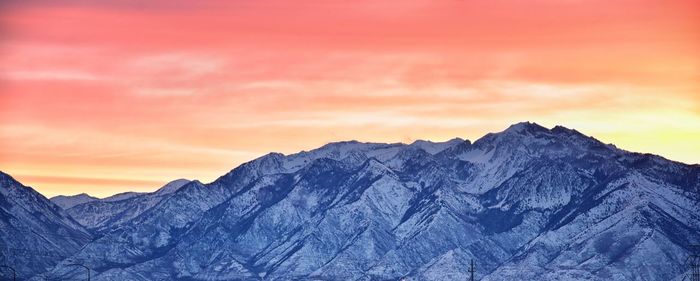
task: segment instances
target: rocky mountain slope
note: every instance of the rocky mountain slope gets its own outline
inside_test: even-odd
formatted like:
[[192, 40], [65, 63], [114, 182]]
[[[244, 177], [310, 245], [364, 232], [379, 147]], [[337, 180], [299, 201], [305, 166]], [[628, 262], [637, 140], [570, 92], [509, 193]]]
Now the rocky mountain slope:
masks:
[[[31, 188], [21, 184], [7, 174], [0, 172], [0, 265], [10, 266], [15, 269], [20, 277], [32, 276], [50, 269], [58, 262], [70, 256], [93, 238], [90, 234], [59, 207]], [[0, 271], [5, 278], [10, 276], [8, 269], [4, 268]]]

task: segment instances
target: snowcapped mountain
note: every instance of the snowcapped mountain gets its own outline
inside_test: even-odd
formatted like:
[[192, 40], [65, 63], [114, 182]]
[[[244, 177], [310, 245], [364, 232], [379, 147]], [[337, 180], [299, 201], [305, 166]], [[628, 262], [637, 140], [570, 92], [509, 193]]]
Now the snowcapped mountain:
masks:
[[[0, 171], [0, 265], [10, 266], [16, 270], [20, 278], [41, 273], [48, 270], [62, 260], [70, 256], [92, 239], [90, 234], [59, 207], [29, 187], [22, 185], [10, 176]], [[7, 277], [9, 273], [4, 267], [0, 276]]]
[[417, 141], [411, 144], [341, 142], [290, 155], [271, 153], [237, 167], [208, 185], [192, 180], [156, 203], [138, 201], [139, 195], [126, 205], [142, 205], [138, 215], [119, 215], [102, 222], [99, 236], [49, 271], [50, 276], [68, 278], [82, 273], [67, 265], [78, 260], [94, 270], [93, 280], [398, 280], [466, 280], [471, 259], [477, 263], [477, 280], [671, 280], [681, 276], [690, 245], [700, 243], [700, 166], [670, 161], [654, 155], [626, 152], [564, 127], [548, 129], [532, 123], [518, 123], [501, 132], [489, 134], [472, 143], [461, 138], [439, 143]]
[[102, 199], [89, 200], [83, 203], [75, 204], [65, 209], [67, 213], [86, 228], [96, 233], [101, 233], [120, 226], [124, 223], [140, 215], [140, 214], [153, 207], [183, 186], [191, 181], [184, 179], [179, 179], [170, 182], [154, 192], [148, 193], [142, 193], [130, 192], [117, 194], [113, 196]]

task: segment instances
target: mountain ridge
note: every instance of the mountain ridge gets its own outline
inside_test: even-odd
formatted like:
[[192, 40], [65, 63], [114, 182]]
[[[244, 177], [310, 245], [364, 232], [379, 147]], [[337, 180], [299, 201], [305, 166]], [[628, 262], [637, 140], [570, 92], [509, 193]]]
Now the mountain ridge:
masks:
[[[363, 280], [392, 279], [437, 280], [467, 278], [470, 259], [477, 259], [481, 280], [525, 279], [560, 280], [671, 280], [683, 274], [682, 262], [690, 244], [700, 241], [699, 191], [700, 167], [645, 154], [627, 152], [565, 127], [546, 128], [524, 121], [497, 133], [488, 134], [473, 143], [459, 139], [438, 143], [419, 141], [408, 144], [363, 143], [355, 141], [330, 143], [316, 149], [287, 155], [270, 153], [239, 166], [210, 183], [190, 182], [146, 210], [101, 234], [70, 257], [96, 269], [96, 280], [225, 280], [352, 279]], [[51, 276], [69, 277], [76, 274], [65, 259], [48, 272]], [[665, 265], [656, 273], [643, 269], [650, 258]]]

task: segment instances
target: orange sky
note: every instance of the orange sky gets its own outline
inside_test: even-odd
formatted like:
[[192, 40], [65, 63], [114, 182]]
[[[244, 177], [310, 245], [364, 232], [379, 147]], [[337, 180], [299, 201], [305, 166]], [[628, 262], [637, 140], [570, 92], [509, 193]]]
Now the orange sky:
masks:
[[245, 161], [271, 151], [289, 153], [316, 147], [331, 141], [355, 139], [363, 141], [410, 142], [416, 139], [444, 140], [456, 137], [476, 139], [489, 131], [500, 131], [512, 123], [528, 120], [551, 126], [558, 124], [571, 127], [625, 149], [659, 154], [671, 159], [691, 163], [700, 163], [700, 1], [552, 1], [427, 1], [416, 0], [394, 1], [235, 1], [104, 1], [14, 0], [0, 2], [0, 169], [48, 196], [86, 192], [99, 197], [130, 190], [151, 191], [170, 180], [183, 177], [208, 182]]

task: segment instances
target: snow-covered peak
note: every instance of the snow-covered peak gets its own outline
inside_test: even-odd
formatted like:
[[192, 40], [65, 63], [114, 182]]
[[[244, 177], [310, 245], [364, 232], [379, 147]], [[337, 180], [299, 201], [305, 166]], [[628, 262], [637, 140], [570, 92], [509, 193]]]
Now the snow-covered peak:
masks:
[[361, 142], [354, 140], [350, 141], [334, 142], [325, 145], [317, 149], [312, 150], [308, 152], [303, 152], [298, 154], [306, 154], [315, 158], [330, 158], [338, 160], [353, 152], [358, 152], [370, 156], [370, 154], [380, 154], [388, 149], [396, 148], [405, 145], [400, 143], [383, 143]]
[[569, 135], [574, 135], [583, 136], [580, 132], [574, 129], [572, 129], [559, 125], [557, 125], [551, 129], [551, 132], [556, 134]]
[[549, 132], [549, 129], [546, 128], [536, 123], [527, 121], [528, 122], [521, 122], [514, 124], [510, 126], [504, 131], [502, 132], [507, 133], [518, 133], [522, 134], [526, 133], [533, 134], [539, 132]]
[[0, 172], [0, 194], [4, 195], [8, 194], [8, 189], [19, 184], [13, 177], [1, 171]]
[[155, 192], [156, 194], [160, 195], [169, 194], [175, 192], [181, 188], [181, 187], [190, 182], [190, 180], [184, 179], [178, 179], [170, 182], [166, 184]]
[[461, 144], [465, 142], [465, 140], [460, 138], [456, 138], [443, 142], [434, 142], [426, 140], [417, 140], [409, 145], [420, 148], [433, 155], [435, 155], [445, 150]]
[[243, 165], [248, 165], [250, 169], [253, 169], [263, 173], [266, 173], [271, 171], [278, 172], [282, 167], [282, 162], [286, 156], [284, 154], [276, 152], [272, 152], [262, 156]]
[[140, 192], [122, 192], [124, 193], [119, 193], [102, 199], [99, 201], [108, 202], [113, 202], [125, 200], [130, 199], [144, 194], [146, 193]]
[[479, 139], [474, 144], [474, 149], [485, 151], [489, 151], [495, 149], [502, 150], [508, 153], [520, 151], [530, 153], [561, 155], [571, 155], [585, 153], [610, 154], [611, 150], [617, 150], [613, 146], [604, 144], [594, 138], [584, 135], [578, 131], [561, 126], [555, 126], [551, 130], [536, 123], [526, 122], [522, 122], [510, 126], [509, 128], [501, 132], [495, 133], [490, 133]]
[[66, 195], [61, 195], [53, 197], [50, 200], [57, 205], [64, 209], [68, 209], [74, 206], [81, 204], [98, 200], [99, 199], [84, 193], [80, 193], [82, 194], [64, 196]]

